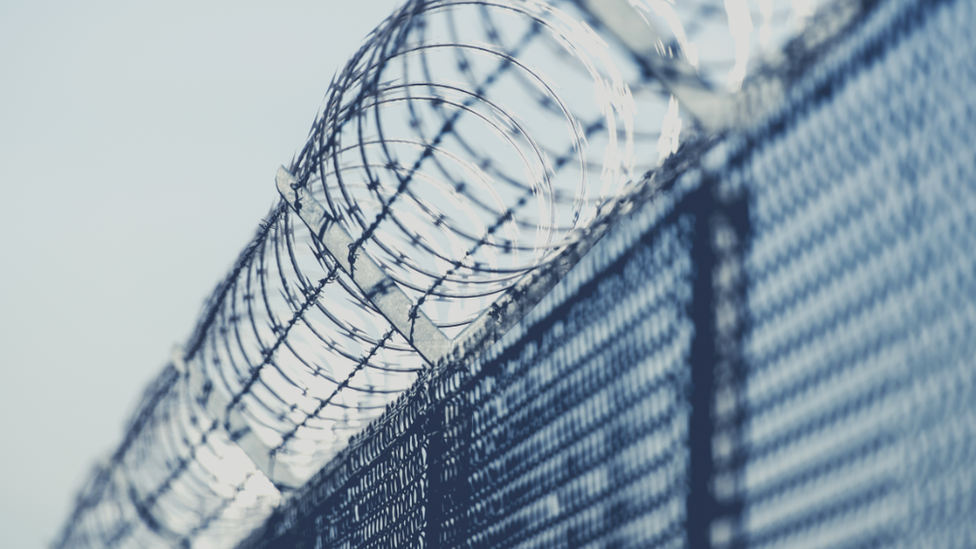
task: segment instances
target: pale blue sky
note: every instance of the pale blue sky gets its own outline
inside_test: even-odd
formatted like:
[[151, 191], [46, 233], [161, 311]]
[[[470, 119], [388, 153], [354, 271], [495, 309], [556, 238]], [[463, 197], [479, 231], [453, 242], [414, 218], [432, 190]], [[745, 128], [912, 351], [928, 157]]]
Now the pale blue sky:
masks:
[[334, 72], [355, 52], [361, 39], [401, 2], [395, 0], [236, 2], [130, 2], [103, 0], [84, 2], [3, 0], [0, 9], [0, 360], [0, 547], [44, 547], [55, 536], [72, 507], [73, 499], [96, 459], [108, 455], [121, 440], [123, 427], [145, 385], [161, 370], [173, 345], [184, 341], [194, 324], [203, 300], [223, 276], [276, 197], [274, 171], [300, 148]]

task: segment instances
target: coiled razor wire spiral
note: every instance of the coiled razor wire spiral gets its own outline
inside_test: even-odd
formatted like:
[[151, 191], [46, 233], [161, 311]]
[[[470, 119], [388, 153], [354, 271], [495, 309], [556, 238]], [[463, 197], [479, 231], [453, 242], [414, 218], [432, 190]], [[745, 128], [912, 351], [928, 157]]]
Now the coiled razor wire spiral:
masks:
[[[335, 79], [306, 144], [289, 169], [297, 181], [354, 240], [348, 254], [366, 253], [448, 338], [455, 338], [498, 297], [528, 272], [542, 268], [580, 238], [608, 204], [634, 193], [641, 176], [677, 149], [681, 123], [675, 98], [584, 8], [586, 2], [522, 0], [412, 0], [384, 21]], [[346, 440], [378, 415], [430, 365], [391, 323], [284, 200], [275, 207], [207, 303], [193, 336], [148, 390], [117, 452], [91, 476], [56, 547], [228, 547], [262, 523], [289, 488], [296, 488], [340, 451]], [[672, 32], [674, 41], [660, 43], [660, 55], [699, 59], [687, 46], [718, 22], [732, 21], [718, 2], [696, 4], [689, 26], [668, 3], [652, 1], [638, 12]]]
[[[364, 248], [400, 286], [408, 289], [442, 328], [460, 328], [477, 316], [489, 301], [527, 271], [542, 264], [565, 244], [567, 235], [593, 218], [596, 207], [634, 177], [634, 101], [616, 67], [600, 56], [592, 32], [543, 3], [435, 2], [412, 4], [398, 16], [405, 23], [386, 26], [354, 58], [333, 85], [325, 112], [318, 120], [295, 168], [299, 184], [309, 187], [350, 234], [361, 235], [354, 246]], [[565, 68], [541, 74], [532, 68], [546, 58], [564, 62]], [[481, 29], [480, 40], [458, 37], [459, 29]]]

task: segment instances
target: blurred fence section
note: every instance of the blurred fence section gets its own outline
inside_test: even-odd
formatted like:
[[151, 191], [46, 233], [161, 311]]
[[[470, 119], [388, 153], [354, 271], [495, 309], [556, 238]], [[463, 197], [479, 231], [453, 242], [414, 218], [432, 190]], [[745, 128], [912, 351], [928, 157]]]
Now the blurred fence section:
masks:
[[724, 470], [713, 482], [720, 501], [734, 502], [740, 510], [735, 518], [712, 526], [715, 546], [812, 547], [969, 547], [976, 542], [976, 475], [972, 469], [976, 428], [976, 130], [974, 8], [971, 2], [913, 2], [894, 0], [879, 3], [857, 31], [838, 39], [827, 58], [798, 82], [790, 99], [765, 125], [734, 145], [723, 178], [724, 191], [750, 196], [751, 239], [742, 266], [748, 289], [741, 310], [748, 322], [741, 345], [740, 393], [716, 399], [729, 403], [717, 419], [736, 426], [717, 433], [715, 448]]
[[[815, 15], [809, 2], [425, 1], [410, 1], [375, 31], [335, 80], [306, 145], [278, 180], [283, 197], [207, 304], [195, 333], [147, 393], [119, 449], [85, 487], [56, 547], [830, 547], [974, 545], [976, 370], [976, 129], [974, 9], [966, 0], [869, 0], [826, 4]], [[444, 344], [434, 353], [416, 334], [423, 320]]]

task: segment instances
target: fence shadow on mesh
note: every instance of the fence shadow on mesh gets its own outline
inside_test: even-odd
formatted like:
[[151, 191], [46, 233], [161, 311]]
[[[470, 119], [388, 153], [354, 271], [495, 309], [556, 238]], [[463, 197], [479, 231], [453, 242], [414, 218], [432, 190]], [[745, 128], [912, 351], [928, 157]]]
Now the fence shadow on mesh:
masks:
[[[227, 546], [246, 548], [401, 547], [968, 547], [976, 545], [976, 449], [976, 167], [975, 36], [976, 8], [964, 0], [866, 0], [843, 29], [803, 34], [783, 50], [790, 62], [768, 71], [787, 87], [782, 99], [744, 129], [690, 136], [673, 156], [667, 136], [629, 119], [625, 101], [592, 105], [560, 81], [635, 82], [629, 101], [646, 101], [665, 130], [670, 93], [629, 58], [596, 59], [587, 45], [562, 43], [578, 29], [543, 4], [455, 3], [412, 2], [384, 25], [341, 73], [305, 147], [289, 169], [296, 192], [307, 192], [352, 238], [348, 257], [338, 257], [292, 201], [278, 205], [206, 307], [195, 336], [148, 391], [121, 447], [83, 491], [59, 547]], [[526, 274], [562, 269], [522, 318], [474, 350], [431, 361], [361, 285], [354, 268], [360, 251], [375, 260], [412, 304], [409, 319], [428, 318], [449, 339], [460, 340], [499, 296], [518, 300]], [[529, 72], [532, 56], [552, 60], [553, 77]], [[457, 36], [463, 17], [473, 17], [480, 36]], [[428, 73], [433, 64], [452, 67], [447, 77]], [[528, 103], [538, 112], [508, 110]], [[578, 4], [553, 3], [570, 13]]]

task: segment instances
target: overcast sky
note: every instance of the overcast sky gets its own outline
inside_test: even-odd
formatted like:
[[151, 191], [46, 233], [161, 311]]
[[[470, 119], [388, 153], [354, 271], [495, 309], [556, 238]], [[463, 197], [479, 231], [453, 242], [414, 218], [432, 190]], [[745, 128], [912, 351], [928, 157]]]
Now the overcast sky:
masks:
[[101, 0], [87, 2], [4, 0], [0, 3], [0, 377], [0, 547], [45, 547], [58, 532], [94, 462], [112, 452], [122, 438], [122, 429], [145, 385], [163, 368], [173, 346], [183, 342], [193, 327], [203, 301], [227, 270], [277, 196], [273, 173], [301, 147], [334, 72], [356, 51], [361, 39], [399, 4], [400, 0], [280, 0], [273, 2], [132, 2]]

